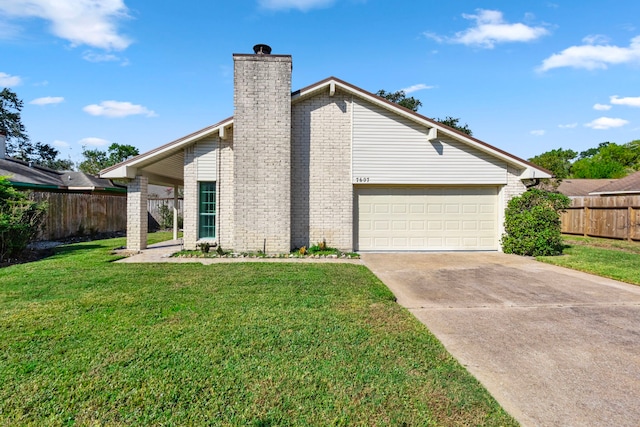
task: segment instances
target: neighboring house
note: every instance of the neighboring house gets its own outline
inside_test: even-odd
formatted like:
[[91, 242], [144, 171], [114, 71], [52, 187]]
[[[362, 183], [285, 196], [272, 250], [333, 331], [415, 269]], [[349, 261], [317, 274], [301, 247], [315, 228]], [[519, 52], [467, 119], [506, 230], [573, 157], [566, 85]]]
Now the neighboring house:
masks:
[[43, 239], [58, 239], [78, 235], [106, 232], [123, 231], [126, 227], [126, 187], [114, 184], [111, 180], [71, 171], [58, 171], [22, 161], [6, 156], [6, 148], [4, 135], [0, 135], [0, 176], [6, 176], [13, 187], [20, 190], [31, 190], [30, 198], [39, 201], [46, 201], [48, 205], [44, 231], [38, 238]]
[[515, 156], [336, 78], [331, 77], [291, 93], [291, 55], [271, 55], [269, 46], [257, 45], [254, 54], [234, 54], [234, 116], [102, 171], [102, 178], [129, 178], [127, 247], [136, 251], [146, 247], [148, 183], [184, 187], [184, 249], [196, 249], [198, 241], [213, 241], [225, 248], [241, 252], [263, 250], [269, 253], [286, 253], [292, 249], [322, 241], [343, 250], [372, 251], [405, 250], [498, 250], [506, 204], [512, 197], [526, 190], [524, 182], [551, 177], [549, 172]]
[[571, 198], [578, 197], [589, 197], [591, 193], [602, 187], [613, 183], [617, 181], [617, 179], [563, 179], [557, 187], [557, 191], [562, 194]]
[[640, 195], [640, 171], [639, 171], [620, 179], [616, 180], [606, 185], [600, 187], [591, 192], [590, 195], [595, 196], [617, 196]]

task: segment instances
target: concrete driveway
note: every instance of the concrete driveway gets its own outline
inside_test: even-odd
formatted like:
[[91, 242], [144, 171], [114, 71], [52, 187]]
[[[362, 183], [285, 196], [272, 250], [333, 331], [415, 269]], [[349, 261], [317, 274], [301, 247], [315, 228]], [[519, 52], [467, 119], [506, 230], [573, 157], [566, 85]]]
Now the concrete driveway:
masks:
[[399, 303], [407, 308], [437, 336], [453, 356], [458, 359], [523, 426], [640, 426], [640, 287], [540, 263], [527, 258], [497, 253], [398, 253], [394, 254], [364, 254], [361, 259], [396, 295]]

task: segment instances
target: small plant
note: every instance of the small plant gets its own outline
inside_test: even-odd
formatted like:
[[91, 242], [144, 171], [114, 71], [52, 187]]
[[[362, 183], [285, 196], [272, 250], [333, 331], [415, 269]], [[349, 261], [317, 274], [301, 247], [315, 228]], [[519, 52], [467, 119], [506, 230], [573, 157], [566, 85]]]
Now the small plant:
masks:
[[220, 256], [222, 256], [226, 255], [226, 253], [219, 244], [216, 249], [216, 253]]
[[205, 253], [209, 253], [211, 246], [212, 245], [208, 242], [203, 242], [198, 244], [198, 247], [202, 253], [207, 254]]
[[327, 249], [326, 240], [324, 239], [320, 242], [319, 242], [317, 246], [318, 246], [320, 251], [323, 251]]
[[298, 251], [301, 256], [303, 256], [307, 254], [307, 250], [306, 246], [302, 246], [299, 250], [300, 251]]

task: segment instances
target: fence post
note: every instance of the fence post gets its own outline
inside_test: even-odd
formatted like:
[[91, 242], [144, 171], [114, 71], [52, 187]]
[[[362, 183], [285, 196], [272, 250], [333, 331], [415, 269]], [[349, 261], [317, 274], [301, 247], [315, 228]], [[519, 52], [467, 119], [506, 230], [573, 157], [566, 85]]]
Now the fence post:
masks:
[[584, 219], [583, 234], [586, 238], [588, 236], [589, 226], [590, 221], [589, 220], [588, 215], [589, 217], [589, 208], [586, 206], [584, 206]]

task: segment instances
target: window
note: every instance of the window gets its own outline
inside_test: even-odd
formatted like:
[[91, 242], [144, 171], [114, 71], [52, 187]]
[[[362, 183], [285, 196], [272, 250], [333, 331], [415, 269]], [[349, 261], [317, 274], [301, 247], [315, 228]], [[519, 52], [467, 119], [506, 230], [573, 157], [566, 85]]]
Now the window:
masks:
[[214, 238], [216, 235], [215, 223], [216, 215], [216, 182], [199, 182], [199, 238]]

